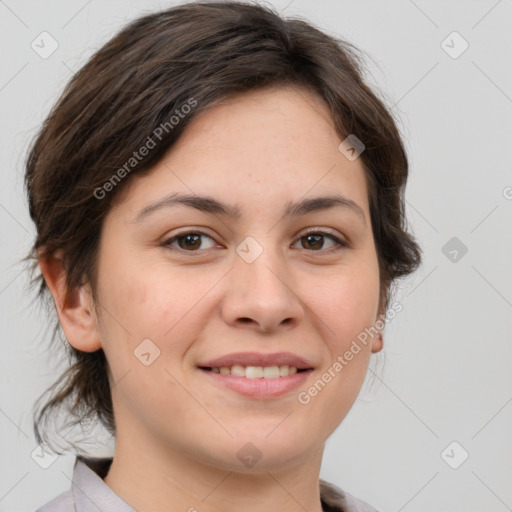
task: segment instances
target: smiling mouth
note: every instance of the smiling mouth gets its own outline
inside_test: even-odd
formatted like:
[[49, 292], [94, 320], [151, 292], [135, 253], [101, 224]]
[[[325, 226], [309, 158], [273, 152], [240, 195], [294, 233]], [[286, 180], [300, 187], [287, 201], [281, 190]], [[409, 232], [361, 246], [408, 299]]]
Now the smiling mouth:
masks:
[[202, 370], [224, 375], [230, 375], [250, 379], [277, 379], [290, 376], [298, 373], [311, 371], [312, 367], [308, 369], [304, 368], [300, 369], [294, 366], [283, 365], [277, 366], [254, 366], [232, 365], [233, 366], [213, 367], [198, 367]]

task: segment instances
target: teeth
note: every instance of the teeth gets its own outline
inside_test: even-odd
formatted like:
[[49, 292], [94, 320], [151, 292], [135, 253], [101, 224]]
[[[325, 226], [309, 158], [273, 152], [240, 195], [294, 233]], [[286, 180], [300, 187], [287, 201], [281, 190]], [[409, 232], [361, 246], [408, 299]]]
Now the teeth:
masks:
[[263, 378], [264, 376], [264, 367], [249, 366], [245, 368], [245, 377], [250, 379]]
[[274, 366], [270, 367], [263, 367], [263, 378], [270, 379], [279, 378], [280, 376], [280, 370], [278, 366]]
[[226, 375], [230, 374], [235, 376], [253, 379], [262, 378], [269, 379], [273, 379], [281, 377], [285, 377], [297, 373], [297, 368], [293, 366], [289, 366], [285, 365], [281, 366], [270, 366], [266, 367], [256, 366], [250, 366], [234, 365], [230, 367], [211, 368], [212, 372]]
[[231, 368], [231, 369], [230, 373], [235, 376], [244, 377], [246, 376], [245, 368], [243, 366], [239, 365], [233, 365]]

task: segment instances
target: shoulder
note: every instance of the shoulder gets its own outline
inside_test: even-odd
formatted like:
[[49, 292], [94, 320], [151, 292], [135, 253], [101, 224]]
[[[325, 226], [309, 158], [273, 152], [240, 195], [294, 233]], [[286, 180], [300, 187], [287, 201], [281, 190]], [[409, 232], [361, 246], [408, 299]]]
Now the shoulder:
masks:
[[72, 491], [68, 490], [60, 494], [44, 505], [38, 508], [35, 512], [75, 512], [75, 506]]
[[325, 512], [380, 512], [376, 508], [350, 494], [336, 486], [335, 485], [320, 479], [320, 491], [323, 508]]

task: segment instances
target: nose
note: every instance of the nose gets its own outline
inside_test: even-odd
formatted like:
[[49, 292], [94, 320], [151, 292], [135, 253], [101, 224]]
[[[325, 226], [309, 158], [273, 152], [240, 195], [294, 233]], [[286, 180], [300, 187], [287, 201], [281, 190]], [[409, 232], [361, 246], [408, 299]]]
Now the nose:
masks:
[[289, 266], [284, 259], [266, 248], [255, 260], [250, 263], [243, 258], [237, 255], [234, 261], [233, 268], [229, 275], [228, 287], [222, 305], [222, 315], [225, 322], [234, 327], [241, 327], [267, 333], [281, 329], [289, 329], [299, 324], [304, 315], [303, 303], [295, 288]]

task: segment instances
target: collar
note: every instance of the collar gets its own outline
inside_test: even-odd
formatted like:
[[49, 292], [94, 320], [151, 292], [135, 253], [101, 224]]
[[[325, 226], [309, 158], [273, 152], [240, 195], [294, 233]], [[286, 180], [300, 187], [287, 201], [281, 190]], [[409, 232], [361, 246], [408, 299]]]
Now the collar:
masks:
[[[120, 512], [137, 512], [118, 496], [103, 480], [107, 475], [113, 460], [112, 458], [86, 458], [82, 456], [77, 456], [74, 464], [72, 491], [76, 512], [95, 512], [99, 511]], [[319, 483], [322, 508], [325, 512], [379, 512], [366, 503], [343, 491], [334, 485], [320, 479]]]
[[85, 458], [77, 455], [74, 467], [72, 481], [72, 491], [76, 512], [95, 512], [99, 511], [120, 512], [137, 512], [117, 495], [103, 480], [107, 474], [112, 462], [113, 458]]

